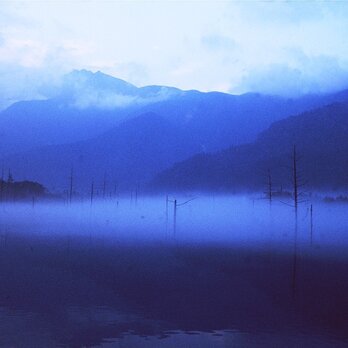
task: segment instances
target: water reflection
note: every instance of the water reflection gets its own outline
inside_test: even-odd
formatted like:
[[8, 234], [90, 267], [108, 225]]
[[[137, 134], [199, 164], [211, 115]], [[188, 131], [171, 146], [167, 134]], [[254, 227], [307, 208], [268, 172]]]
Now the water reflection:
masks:
[[[240, 198], [196, 199], [179, 210], [175, 236], [171, 233], [167, 217], [166, 200], [138, 199], [138, 204], [130, 206], [121, 200], [118, 204], [83, 204], [68, 206], [37, 204], [34, 208], [23, 205], [1, 206], [0, 211], [0, 346], [50, 347], [61, 346], [75, 347], [92, 346], [119, 347], [299, 347], [343, 347], [348, 341], [348, 280], [346, 276], [348, 263], [345, 207], [318, 206], [315, 231], [304, 208], [295, 221], [292, 209], [273, 203], [271, 212], [266, 203]], [[315, 237], [311, 244], [311, 232]]]

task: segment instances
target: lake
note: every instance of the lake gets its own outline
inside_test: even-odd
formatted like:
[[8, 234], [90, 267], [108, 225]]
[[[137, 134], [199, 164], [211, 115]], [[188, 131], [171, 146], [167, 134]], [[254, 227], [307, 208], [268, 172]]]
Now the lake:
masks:
[[[53, 203], [6, 203], [0, 205], [0, 346], [19, 347], [263, 347], [347, 347], [348, 341], [348, 205], [324, 202], [316, 197], [300, 205], [297, 215], [287, 199], [277, 199], [272, 204], [256, 195], [199, 195], [188, 196], [167, 197], [121, 197], [117, 199], [91, 202]], [[173, 200], [177, 198], [177, 209], [175, 214]], [[310, 204], [314, 207], [311, 215]]]

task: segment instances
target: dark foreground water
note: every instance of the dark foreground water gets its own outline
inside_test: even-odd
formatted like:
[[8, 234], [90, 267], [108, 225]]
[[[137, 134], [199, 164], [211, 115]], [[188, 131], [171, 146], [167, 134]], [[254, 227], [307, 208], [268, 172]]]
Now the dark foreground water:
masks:
[[228, 198], [200, 198], [178, 209], [175, 229], [171, 206], [167, 215], [163, 199], [138, 200], [137, 206], [127, 200], [96, 204], [92, 207], [87, 204], [30, 206], [25, 204], [3, 205], [0, 209], [0, 346], [7, 347], [191, 347], [348, 347], [348, 227], [346, 215], [348, 207], [315, 203], [312, 225], [307, 207], [301, 207], [296, 224], [292, 208], [277, 203], [271, 208], [264, 202], [238, 197]]

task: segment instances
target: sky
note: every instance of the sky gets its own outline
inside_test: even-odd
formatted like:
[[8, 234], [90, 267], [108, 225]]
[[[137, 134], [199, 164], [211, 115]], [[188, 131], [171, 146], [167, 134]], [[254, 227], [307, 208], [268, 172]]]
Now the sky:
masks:
[[293, 96], [311, 93], [326, 93], [348, 88], [348, 1], [320, 1], [316, 0], [272, 1], [174, 1], [52, 0], [36, 1], [32, 0], [6, 1], [0, 0], [0, 88], [3, 98], [12, 99], [40, 97], [42, 93], [42, 86], [59, 81], [60, 76], [74, 69], [85, 69], [103, 72], [128, 81], [138, 86], [155, 84], [173, 86], [184, 89], [214, 90], [238, 94], [246, 92], [255, 92]]

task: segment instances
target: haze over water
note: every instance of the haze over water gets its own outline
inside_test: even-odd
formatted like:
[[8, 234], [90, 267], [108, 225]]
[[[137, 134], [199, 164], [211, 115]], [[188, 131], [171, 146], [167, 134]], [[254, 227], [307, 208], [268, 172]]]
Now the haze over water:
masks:
[[345, 252], [348, 242], [346, 205], [313, 200], [312, 229], [308, 203], [301, 204], [298, 212], [297, 227], [293, 208], [276, 199], [271, 205], [257, 196], [199, 195], [175, 197], [179, 203], [175, 227], [172, 196], [166, 209], [166, 197], [125, 197], [107, 201], [60, 203], [3, 203], [0, 208], [1, 259], [0, 270], [2, 279], [0, 303], [1, 315], [0, 344], [18, 341], [18, 346], [27, 346], [25, 340], [31, 336], [31, 347], [58, 346], [153, 347], [159, 344], [164, 347], [177, 347], [184, 343], [191, 347], [265, 347], [270, 345], [291, 347], [306, 346], [343, 347], [346, 343], [348, 282], [345, 277], [348, 259]]

